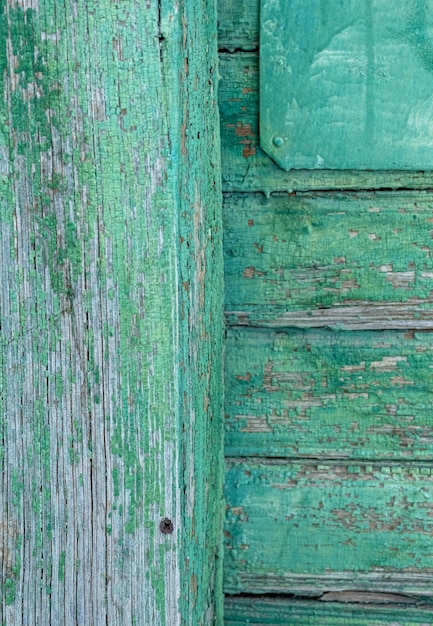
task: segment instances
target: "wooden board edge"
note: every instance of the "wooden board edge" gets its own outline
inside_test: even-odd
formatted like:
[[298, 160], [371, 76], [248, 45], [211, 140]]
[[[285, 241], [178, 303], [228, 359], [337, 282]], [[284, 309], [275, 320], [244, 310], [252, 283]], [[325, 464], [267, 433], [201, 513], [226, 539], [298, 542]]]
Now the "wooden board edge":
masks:
[[222, 541], [223, 427], [222, 418], [223, 384], [222, 380], [223, 322], [222, 204], [219, 123], [217, 97], [218, 69], [216, 0], [206, 0], [200, 3], [189, 0], [177, 7], [169, 0], [162, 0], [162, 35], [167, 46], [165, 61], [169, 91], [170, 124], [173, 155], [179, 157], [174, 193], [178, 203], [178, 279], [179, 369], [178, 390], [180, 406], [179, 426], [180, 438], [179, 463], [182, 527], [179, 547], [180, 565], [180, 613], [184, 624], [220, 624], [222, 620]]
[[433, 626], [433, 606], [428, 604], [419, 606], [404, 603], [388, 604], [377, 604], [373, 602], [369, 604], [347, 603], [327, 603], [312, 599], [280, 598], [226, 596], [225, 603], [225, 626], [235, 626], [248, 623], [254, 626], [289, 626], [302, 624], [302, 626], [346, 626], [402, 626]]

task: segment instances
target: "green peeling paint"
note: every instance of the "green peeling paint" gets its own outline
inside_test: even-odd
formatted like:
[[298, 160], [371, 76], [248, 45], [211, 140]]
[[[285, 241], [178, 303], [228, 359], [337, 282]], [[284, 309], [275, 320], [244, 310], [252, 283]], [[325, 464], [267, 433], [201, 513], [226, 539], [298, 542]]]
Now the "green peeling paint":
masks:
[[[431, 88], [431, 2], [298, 2], [294, 0], [219, 0], [220, 102], [224, 204], [225, 311], [227, 320], [225, 390], [226, 517], [224, 533], [225, 624], [356, 626], [432, 625], [431, 428], [432, 261], [431, 254], [432, 193], [430, 99], [417, 96]], [[304, 168], [285, 171], [264, 152], [266, 148], [284, 168]]]
[[[225, 626], [236, 626], [247, 623], [253, 626], [293, 626], [301, 624], [305, 626], [364, 626], [413, 626], [432, 626], [432, 606], [428, 604], [414, 608], [409, 598], [388, 596], [388, 601], [393, 600], [397, 606], [386, 606], [362, 604], [343, 604], [336, 602], [326, 602], [295, 600], [261, 599], [253, 603], [251, 599], [227, 598], [225, 609]], [[373, 593], [368, 599], [374, 603]]]
[[[431, 256], [431, 221], [433, 217], [433, 197], [427, 192], [402, 193], [298, 194], [294, 196], [274, 196], [267, 201], [262, 195], [246, 195], [228, 198], [225, 204], [225, 249], [226, 311], [242, 311], [252, 323], [302, 325], [300, 318], [311, 317], [303, 325], [310, 326], [317, 317], [326, 313], [328, 322], [321, 325], [332, 325], [332, 316], [335, 312], [334, 325], [345, 325], [345, 311], [348, 327], [354, 326], [357, 314], [359, 328], [390, 327], [428, 328], [431, 315], [431, 283], [433, 267]], [[304, 315], [297, 316], [296, 311], [303, 311]]]
[[[222, 299], [221, 228], [215, 88], [216, 66], [216, 14], [212, 2], [196, 8], [189, 2], [180, 12], [168, 3], [145, 6], [132, 0], [121, 3], [42, 0], [31, 6], [10, 0], [0, 3], [0, 162], [1, 372], [0, 376], [3, 489], [0, 496], [5, 534], [2, 559], [9, 557], [15, 568], [3, 586], [4, 603], [0, 620], [12, 623], [25, 605], [25, 623], [39, 619], [61, 623], [67, 607], [68, 622], [176, 624], [188, 614], [188, 623], [212, 622], [215, 618], [216, 555], [220, 547], [222, 462], [214, 463], [215, 450], [221, 451], [221, 381]], [[191, 76], [173, 71], [181, 53], [190, 57]], [[165, 515], [173, 519], [175, 533], [165, 537], [158, 528]], [[181, 136], [179, 115], [188, 115], [193, 141]], [[183, 405], [186, 389], [194, 402], [194, 419]], [[192, 519], [212, 518], [213, 531]], [[181, 283], [188, 280], [192, 291], [184, 295]], [[192, 575], [204, 584], [191, 589]], [[34, 580], [42, 581], [38, 591], [28, 585]], [[92, 597], [85, 583], [92, 578]], [[202, 110], [203, 97], [208, 103], [205, 115]], [[212, 285], [204, 303], [201, 295]]]
[[426, 460], [430, 458], [433, 441], [432, 426], [428, 417], [432, 411], [431, 370], [432, 348], [430, 334], [388, 331], [374, 332], [292, 331], [246, 330], [228, 331], [226, 346], [226, 402], [225, 406], [226, 452], [228, 456], [309, 457]]
[[295, 593], [306, 596], [313, 593], [345, 590], [425, 595], [430, 585], [432, 571], [431, 538], [431, 492], [432, 464], [356, 463], [317, 462], [263, 461], [247, 460], [243, 462], [228, 462], [226, 478], [227, 516], [225, 528], [225, 583], [228, 593]]

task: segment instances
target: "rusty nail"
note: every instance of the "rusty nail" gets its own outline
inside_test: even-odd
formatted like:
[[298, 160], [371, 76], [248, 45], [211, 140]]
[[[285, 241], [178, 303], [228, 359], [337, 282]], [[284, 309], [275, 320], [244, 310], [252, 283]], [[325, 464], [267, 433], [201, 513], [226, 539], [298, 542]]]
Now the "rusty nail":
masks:
[[165, 519], [162, 519], [159, 526], [160, 530], [163, 534], [171, 534], [173, 531], [173, 525], [172, 521], [168, 518], [163, 518]]

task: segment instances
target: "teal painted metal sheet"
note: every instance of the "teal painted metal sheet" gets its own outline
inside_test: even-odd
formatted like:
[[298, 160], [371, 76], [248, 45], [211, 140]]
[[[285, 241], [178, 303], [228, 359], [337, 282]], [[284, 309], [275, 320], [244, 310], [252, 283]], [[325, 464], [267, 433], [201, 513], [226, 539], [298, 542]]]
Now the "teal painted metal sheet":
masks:
[[433, 170], [433, 0], [266, 0], [262, 0], [260, 35], [260, 145], [283, 169]]

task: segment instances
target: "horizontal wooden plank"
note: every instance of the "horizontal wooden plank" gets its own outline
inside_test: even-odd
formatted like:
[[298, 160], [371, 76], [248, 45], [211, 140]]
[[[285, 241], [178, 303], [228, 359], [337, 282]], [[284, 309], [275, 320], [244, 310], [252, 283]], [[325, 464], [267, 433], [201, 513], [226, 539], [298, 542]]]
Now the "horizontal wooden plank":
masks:
[[377, 192], [373, 193], [303, 193], [273, 196], [267, 200], [260, 194], [234, 194], [226, 197], [224, 212], [225, 281], [226, 285], [225, 305], [229, 322], [233, 324], [306, 327], [329, 326], [339, 328], [433, 328], [433, 194], [425, 192]]
[[335, 603], [325, 604], [321, 602], [290, 599], [240, 598], [227, 596], [225, 603], [225, 626], [238, 626], [242, 624], [250, 624], [254, 626], [381, 626], [433, 626], [433, 606], [429, 605], [417, 607], [405, 606], [357, 605], [358, 604], [344, 605]]
[[[277, 329], [292, 327], [299, 328], [330, 328], [336, 330], [365, 330], [398, 329], [431, 330], [433, 326], [430, 307], [431, 303], [431, 299], [427, 301], [416, 301], [408, 304], [396, 302], [392, 302], [392, 316], [390, 315], [389, 306], [375, 303], [362, 303], [358, 305], [323, 310], [319, 309], [311, 311], [282, 312], [275, 315], [275, 310], [251, 312], [239, 311], [229, 311], [226, 315], [227, 323], [232, 326], [247, 326], [254, 327], [259, 326]], [[430, 308], [425, 310], [419, 307], [424, 304]]]
[[433, 392], [432, 387], [433, 333], [309, 331], [278, 332], [256, 329], [245, 329], [227, 332], [225, 379], [225, 448], [227, 456], [309, 457], [383, 459], [431, 459], [433, 446]]
[[233, 54], [224, 53], [220, 55], [220, 73], [222, 78], [219, 88], [219, 96], [221, 127], [223, 186], [226, 191], [262, 191], [269, 194], [273, 191], [311, 190], [316, 189], [391, 189], [406, 188], [417, 189], [433, 187], [433, 172], [340, 171], [324, 170], [293, 170], [286, 172], [273, 162], [259, 147], [259, 75], [258, 52]]
[[333, 591], [367, 591], [372, 592], [427, 595], [432, 593], [433, 559], [433, 463], [404, 464], [382, 463], [291, 462], [284, 460], [249, 460], [233, 459], [227, 461], [225, 494], [227, 503], [225, 530], [225, 589], [227, 593], [290, 593], [304, 595]]

